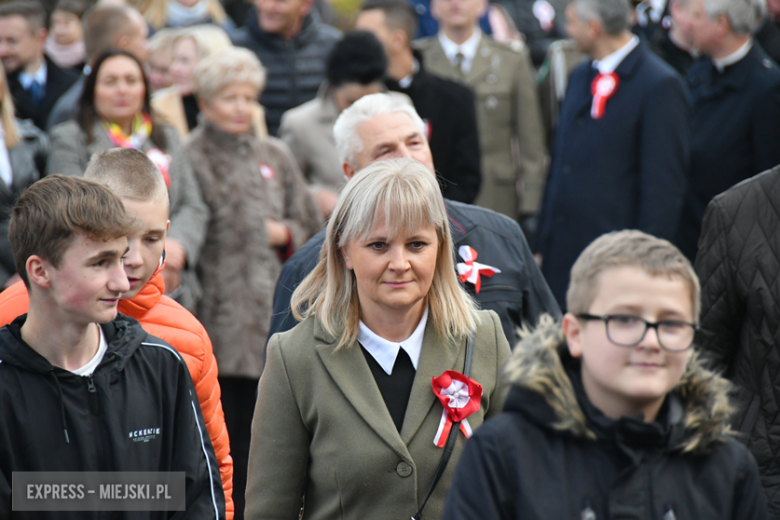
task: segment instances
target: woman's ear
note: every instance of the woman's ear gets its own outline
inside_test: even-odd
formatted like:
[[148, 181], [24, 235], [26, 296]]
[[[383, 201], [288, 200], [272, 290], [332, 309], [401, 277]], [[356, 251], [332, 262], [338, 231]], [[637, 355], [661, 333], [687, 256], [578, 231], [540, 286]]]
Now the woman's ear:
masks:
[[571, 312], [564, 315], [562, 323], [563, 332], [566, 339], [568, 349], [573, 358], [577, 358], [582, 356], [582, 322], [575, 316]]
[[341, 253], [344, 259], [344, 262], [348, 270], [353, 270], [353, 266], [351, 258], [349, 252], [348, 246], [345, 246], [340, 248]]

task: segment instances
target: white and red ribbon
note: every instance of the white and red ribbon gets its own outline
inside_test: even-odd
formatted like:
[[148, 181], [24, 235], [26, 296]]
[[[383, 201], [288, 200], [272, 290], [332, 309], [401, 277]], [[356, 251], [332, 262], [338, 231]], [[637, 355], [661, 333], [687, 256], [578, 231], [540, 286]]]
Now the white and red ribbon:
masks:
[[604, 114], [607, 100], [612, 97], [617, 88], [619, 83], [618, 77], [614, 72], [607, 74], [598, 74], [592, 83], [591, 87], [593, 98], [591, 110], [591, 115], [593, 119], [600, 119]]
[[169, 172], [171, 157], [159, 149], [155, 148], [147, 150], [146, 154], [151, 161], [157, 166], [161, 173], [165, 182], [167, 188], [170, 189], [171, 183]]
[[458, 250], [459, 256], [465, 261], [456, 265], [456, 268], [461, 282], [469, 282], [474, 284], [476, 293], [480, 293], [481, 283], [481, 274], [487, 277], [491, 277], [496, 273], [501, 273], [500, 269], [487, 265], [476, 262], [478, 255], [475, 249], [469, 246], [460, 246]]
[[472, 434], [472, 430], [468, 422], [467, 417], [479, 409], [482, 393], [482, 388], [480, 384], [456, 371], [448, 370], [437, 378], [432, 378], [433, 390], [443, 407], [442, 417], [433, 442], [437, 447], [444, 447], [454, 422], [460, 421], [460, 429], [468, 439]]

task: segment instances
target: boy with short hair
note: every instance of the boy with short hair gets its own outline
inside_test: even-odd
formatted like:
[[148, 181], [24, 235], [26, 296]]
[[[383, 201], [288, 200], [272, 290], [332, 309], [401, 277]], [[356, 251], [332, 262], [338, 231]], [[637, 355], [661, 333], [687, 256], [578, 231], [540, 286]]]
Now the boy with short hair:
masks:
[[567, 300], [568, 311], [560, 325], [548, 320], [518, 345], [506, 372], [514, 385], [506, 401], [505, 413], [484, 424], [466, 445], [442, 517], [450, 519], [532, 519], [577, 518], [595, 520], [612, 518], [703, 519], [767, 519], [768, 515], [754, 459], [729, 429], [728, 381], [706, 369], [692, 347], [699, 310], [699, 282], [689, 262], [671, 243], [637, 231], [620, 231], [601, 236], [585, 249], [573, 266]]
[[[118, 299], [131, 288], [122, 261], [128, 250], [128, 236], [138, 233], [138, 225], [117, 196], [99, 182], [55, 174], [31, 186], [20, 198], [12, 211], [9, 233], [17, 268], [30, 294], [29, 311], [0, 330], [0, 517], [11, 516], [11, 485], [13, 472], [68, 471], [141, 471], [184, 472], [186, 481], [185, 507], [192, 518], [224, 518], [224, 500], [217, 466], [187, 368], [179, 354], [166, 343], [146, 333], [136, 321], [117, 314]], [[99, 516], [97, 512], [35, 513], [36, 518], [86, 518]], [[163, 518], [167, 512], [138, 513], [140, 518]], [[152, 432], [141, 442], [134, 442], [133, 431]]]
[[[123, 203], [140, 227], [137, 232], [128, 237], [129, 247], [124, 259], [124, 270], [131, 288], [122, 294], [118, 306], [119, 312], [136, 319], [146, 331], [166, 341], [182, 355], [193, 380], [206, 426], [218, 461], [226, 503], [226, 519], [230, 520], [233, 516], [232, 483], [233, 468], [228, 437], [220, 400], [221, 393], [217, 377], [217, 366], [210, 340], [204, 328], [190, 312], [165, 295], [161, 261], [169, 223], [169, 205], [168, 192], [162, 176], [154, 164], [143, 152], [130, 148], [118, 148], [95, 154], [88, 165], [83, 178], [97, 181], [107, 186]], [[29, 301], [26, 287], [20, 282], [0, 294], [0, 326], [10, 323], [18, 316], [27, 311]]]

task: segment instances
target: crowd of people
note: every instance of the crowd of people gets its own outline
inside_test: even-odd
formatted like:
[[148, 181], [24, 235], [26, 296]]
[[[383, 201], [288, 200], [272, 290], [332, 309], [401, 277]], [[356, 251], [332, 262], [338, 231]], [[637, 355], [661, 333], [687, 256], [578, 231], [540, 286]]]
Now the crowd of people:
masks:
[[[0, 2], [0, 485], [0, 518], [49, 517], [17, 508], [14, 472], [181, 472], [186, 476], [185, 515], [194, 518], [435, 518], [492, 519], [549, 518], [780, 519], [780, 238], [780, 67], [780, 1], [759, 0], [366, 0], [359, 4], [330, 0], [11, 0]], [[71, 509], [50, 518], [98, 517]], [[138, 518], [167, 518], [169, 513], [148, 511]]]

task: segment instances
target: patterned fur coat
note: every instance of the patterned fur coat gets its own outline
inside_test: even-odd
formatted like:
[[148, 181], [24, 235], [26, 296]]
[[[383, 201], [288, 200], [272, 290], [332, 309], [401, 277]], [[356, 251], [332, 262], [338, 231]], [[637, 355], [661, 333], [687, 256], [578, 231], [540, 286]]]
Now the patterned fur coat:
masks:
[[291, 237], [289, 249], [296, 250], [321, 228], [320, 214], [286, 145], [274, 138], [257, 139], [252, 135], [234, 135], [223, 132], [205, 120], [192, 133], [187, 148], [203, 197], [211, 212], [205, 241], [197, 267], [197, 272], [203, 288], [203, 295], [196, 314], [207, 330], [212, 340], [221, 375], [238, 377], [259, 378], [263, 369], [265, 344], [270, 322], [274, 289], [284, 258], [293, 252], [269, 247], [264, 219], [271, 218], [287, 226]]

